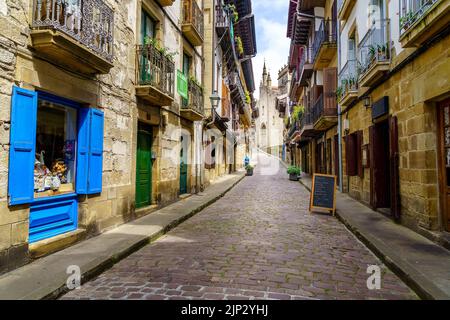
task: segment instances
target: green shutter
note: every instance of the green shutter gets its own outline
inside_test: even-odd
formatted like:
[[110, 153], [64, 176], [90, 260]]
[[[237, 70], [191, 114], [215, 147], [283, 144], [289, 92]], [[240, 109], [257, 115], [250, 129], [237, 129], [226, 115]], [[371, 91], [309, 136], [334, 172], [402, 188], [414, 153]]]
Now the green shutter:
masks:
[[188, 99], [188, 84], [187, 77], [179, 70], [177, 70], [177, 91], [181, 97], [185, 98], [183, 99]]

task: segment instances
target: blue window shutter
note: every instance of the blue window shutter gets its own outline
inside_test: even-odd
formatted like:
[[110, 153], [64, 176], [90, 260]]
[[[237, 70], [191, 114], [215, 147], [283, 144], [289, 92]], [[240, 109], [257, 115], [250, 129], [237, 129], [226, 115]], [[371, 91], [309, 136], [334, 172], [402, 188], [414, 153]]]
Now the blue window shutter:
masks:
[[9, 160], [9, 173], [8, 186], [9, 204], [12, 205], [24, 204], [32, 202], [34, 195], [34, 173], [35, 151], [36, 132], [37, 120], [37, 94], [36, 92], [13, 86], [11, 109], [10, 155]]
[[88, 194], [94, 194], [102, 192], [102, 174], [103, 152], [104, 126], [104, 114], [102, 111], [95, 109], [90, 109], [90, 136], [89, 161], [88, 184]]
[[90, 109], [86, 108], [80, 108], [78, 112], [78, 131], [77, 154], [76, 184], [76, 192], [79, 194], [88, 194], [88, 179], [89, 157], [89, 149]]

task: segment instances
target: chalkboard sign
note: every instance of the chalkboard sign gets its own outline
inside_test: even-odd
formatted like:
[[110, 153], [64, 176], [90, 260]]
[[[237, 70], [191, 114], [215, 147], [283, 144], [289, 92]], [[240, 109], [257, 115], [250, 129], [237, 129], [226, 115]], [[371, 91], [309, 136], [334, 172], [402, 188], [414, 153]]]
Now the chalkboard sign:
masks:
[[310, 206], [309, 210], [311, 211], [314, 209], [330, 210], [334, 216], [335, 212], [335, 205], [336, 183], [336, 176], [333, 175], [315, 174], [313, 176], [310, 202]]

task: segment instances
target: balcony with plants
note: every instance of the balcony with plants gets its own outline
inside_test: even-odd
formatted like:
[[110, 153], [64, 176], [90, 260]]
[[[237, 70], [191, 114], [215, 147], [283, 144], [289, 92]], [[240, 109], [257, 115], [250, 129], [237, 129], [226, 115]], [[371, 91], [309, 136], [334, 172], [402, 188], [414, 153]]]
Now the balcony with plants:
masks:
[[193, 121], [198, 121], [204, 119], [204, 114], [203, 89], [200, 83], [196, 79], [195, 77], [190, 77], [188, 80], [188, 99], [182, 99], [182, 102], [180, 110], [181, 116], [186, 119]]
[[352, 9], [356, 2], [356, 0], [338, 0], [338, 4], [337, 8], [338, 16], [339, 20], [347, 20], [350, 14]]
[[113, 66], [113, 47], [114, 11], [101, 0], [79, 0], [75, 1], [61, 0], [34, 0], [33, 4], [31, 32], [30, 31], [33, 49], [39, 54], [54, 62], [71, 70], [85, 75], [106, 74]]
[[374, 23], [362, 40], [359, 45], [359, 62], [357, 67], [359, 76], [359, 87], [369, 87], [378, 81], [390, 68], [390, 41], [388, 33], [389, 27], [389, 20], [379, 20]]
[[318, 31], [314, 35], [314, 40], [312, 50], [312, 54], [314, 62], [313, 67], [314, 70], [322, 69], [328, 65], [337, 52], [337, 21], [330, 19], [322, 20]]
[[203, 44], [204, 38], [204, 23], [203, 12], [198, 5], [196, 0], [183, 0], [183, 4], [182, 29], [183, 34], [188, 40], [191, 44], [195, 46], [199, 46]]
[[399, 0], [400, 4], [399, 21], [400, 37], [399, 39], [403, 47], [412, 47], [419, 46], [445, 28], [448, 28], [450, 21], [450, 1], [446, 0]]
[[347, 61], [339, 74], [338, 81], [338, 85], [336, 93], [337, 100], [341, 106], [345, 107], [352, 102], [358, 97], [358, 84], [357, 63], [357, 59], [353, 60], [349, 60]]
[[158, 106], [165, 106], [170, 105], [174, 100], [175, 76], [175, 65], [173, 59], [175, 53], [160, 45], [159, 41], [148, 37], [144, 40], [144, 44], [136, 46], [136, 95], [146, 101]]

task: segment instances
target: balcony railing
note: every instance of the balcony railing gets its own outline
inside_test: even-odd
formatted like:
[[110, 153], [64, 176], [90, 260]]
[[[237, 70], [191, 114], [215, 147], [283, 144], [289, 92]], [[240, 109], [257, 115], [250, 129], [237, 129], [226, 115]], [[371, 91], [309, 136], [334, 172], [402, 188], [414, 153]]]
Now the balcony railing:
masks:
[[348, 60], [342, 69], [339, 74], [338, 89], [337, 89], [339, 97], [338, 98], [345, 96], [348, 92], [353, 91], [358, 91], [358, 81], [357, 64], [357, 60]]
[[204, 114], [203, 93], [203, 89], [194, 81], [190, 79], [189, 78], [188, 85], [188, 99], [183, 101], [182, 105], [182, 109], [190, 109], [202, 115]]
[[312, 116], [310, 112], [308, 111], [304, 113], [300, 120], [301, 129], [308, 125], [311, 125], [312, 123]]
[[319, 29], [315, 34], [312, 50], [312, 54], [315, 61], [322, 45], [325, 44], [335, 44], [337, 37], [337, 23], [335, 20], [327, 19], [321, 22]]
[[199, 35], [203, 38], [204, 32], [204, 26], [203, 13], [199, 6], [195, 0], [184, 0], [183, 3], [183, 24], [191, 24], [196, 30]]
[[413, 24], [424, 16], [433, 5], [437, 2], [442, 0], [399, 0], [400, 4], [400, 16], [399, 20], [400, 26], [400, 32], [401, 34], [407, 31]]
[[216, 24], [216, 28], [224, 29], [228, 27], [229, 25], [229, 17], [227, 13], [222, 5], [216, 5], [216, 18], [215, 16]]
[[371, 29], [367, 33], [360, 43], [359, 46], [360, 57], [359, 62], [361, 70], [360, 69], [360, 74], [363, 74], [367, 71], [375, 64], [379, 62], [389, 62], [390, 58], [390, 42], [388, 38], [388, 34], [389, 20], [380, 20], [375, 22]]
[[291, 127], [288, 133], [288, 138], [290, 138], [295, 132], [299, 130], [299, 126], [297, 121], [295, 121], [291, 126]]
[[300, 73], [302, 73], [303, 67], [304, 69], [305, 64], [311, 64], [312, 62], [312, 48], [310, 47], [306, 47], [305, 50], [304, 50], [300, 61], [299, 68]]
[[136, 83], [142, 86], [149, 85], [157, 89], [163, 93], [173, 98], [174, 96], [175, 72], [175, 67], [174, 62], [158, 50], [152, 45], [137, 45], [137, 57], [136, 55], [137, 62], [137, 76]]
[[62, 32], [93, 51], [107, 61], [112, 62], [113, 58], [113, 31], [114, 15], [113, 10], [106, 5], [102, 0], [74, 0], [70, 1], [64, 0], [34, 0], [33, 5], [33, 14], [32, 27], [35, 29], [54, 29]]
[[321, 94], [314, 104], [312, 111], [312, 122], [315, 123], [319, 120], [320, 117], [324, 115], [324, 103], [323, 94]]

